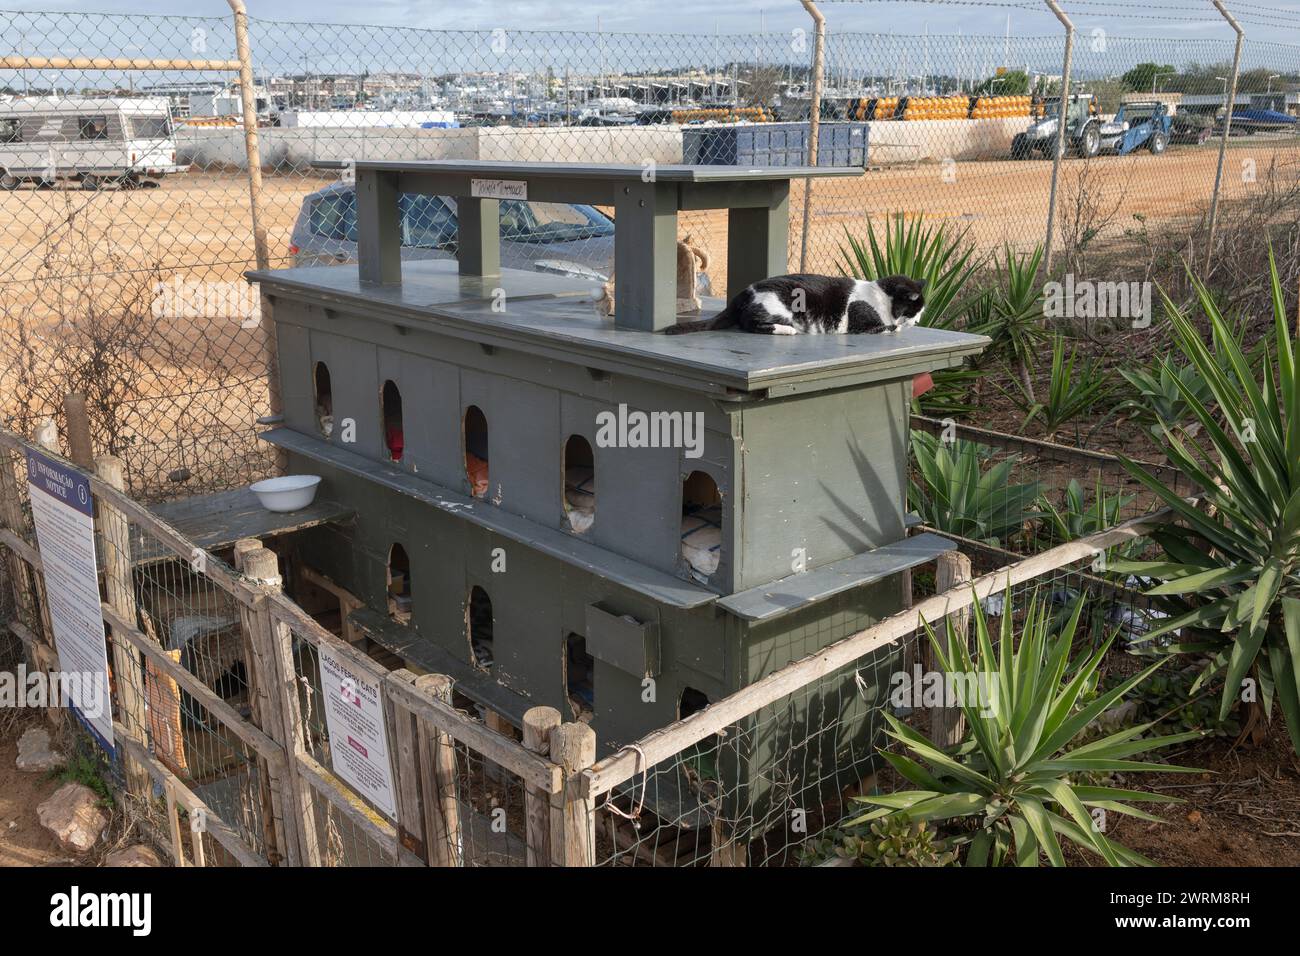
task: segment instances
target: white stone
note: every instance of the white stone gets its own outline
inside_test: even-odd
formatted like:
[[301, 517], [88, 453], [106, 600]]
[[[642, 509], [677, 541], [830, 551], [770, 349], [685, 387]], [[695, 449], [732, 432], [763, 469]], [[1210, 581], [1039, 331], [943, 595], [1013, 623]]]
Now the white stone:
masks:
[[65, 849], [78, 854], [84, 854], [94, 847], [108, 823], [108, 816], [99, 804], [100, 799], [96, 793], [88, 787], [77, 783], [67, 783], [37, 807], [38, 820], [59, 842]]
[[49, 731], [41, 727], [31, 727], [22, 734], [18, 742], [16, 765], [18, 770], [28, 772], [48, 772], [64, 766], [65, 758], [61, 753], [52, 749]]

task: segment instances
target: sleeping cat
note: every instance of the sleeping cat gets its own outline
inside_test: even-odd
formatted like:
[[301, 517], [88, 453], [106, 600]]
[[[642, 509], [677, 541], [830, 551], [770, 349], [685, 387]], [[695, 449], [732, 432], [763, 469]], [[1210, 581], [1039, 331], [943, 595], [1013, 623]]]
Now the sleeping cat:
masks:
[[732, 328], [759, 334], [823, 334], [892, 332], [919, 321], [924, 308], [924, 281], [898, 275], [872, 280], [805, 274], [795, 274], [764, 279], [749, 286], [736, 295], [721, 313], [710, 319], [676, 325], [665, 330], [668, 335]]

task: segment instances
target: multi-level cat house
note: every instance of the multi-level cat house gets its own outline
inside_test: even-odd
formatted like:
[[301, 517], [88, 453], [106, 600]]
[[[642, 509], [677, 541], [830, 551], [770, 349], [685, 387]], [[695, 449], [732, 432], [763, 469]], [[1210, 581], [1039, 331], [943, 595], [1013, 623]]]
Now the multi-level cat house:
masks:
[[[606, 753], [901, 608], [900, 574], [950, 546], [932, 535], [908, 537], [904, 522], [909, 403], [914, 375], [955, 365], [985, 344], [980, 337], [919, 327], [883, 336], [762, 336], [729, 331], [666, 337], [659, 332], [678, 320], [675, 266], [679, 210], [728, 209], [727, 295], [786, 269], [790, 180], [815, 175], [861, 175], [861, 170], [590, 166], [438, 162], [357, 164], [359, 266], [253, 272], [276, 324], [284, 421], [263, 436], [287, 453], [292, 471], [323, 475], [321, 494], [356, 510], [355, 525], [307, 531], [300, 558], [366, 602], [350, 623], [413, 665], [456, 677], [458, 690], [516, 724], [527, 707], [545, 704], [590, 720]], [[598, 314], [590, 281], [498, 268], [501, 198], [612, 206], [616, 223], [615, 317]], [[458, 259], [401, 263], [400, 194], [455, 196], [459, 231]], [[860, 693], [850, 673], [837, 717], [840, 737], [854, 735], [881, 694]]]

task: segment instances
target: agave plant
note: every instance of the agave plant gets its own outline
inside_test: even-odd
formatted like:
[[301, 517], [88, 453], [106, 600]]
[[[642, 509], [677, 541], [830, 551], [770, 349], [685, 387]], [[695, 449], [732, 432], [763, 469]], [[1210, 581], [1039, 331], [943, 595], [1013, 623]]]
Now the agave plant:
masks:
[[889, 735], [911, 753], [883, 752], [884, 758], [917, 789], [856, 799], [877, 808], [847, 823], [853, 827], [896, 814], [945, 827], [954, 833], [951, 844], [966, 847], [966, 866], [1004, 865], [1035, 866], [1043, 856], [1054, 866], [1064, 865], [1061, 838], [1099, 856], [1111, 866], [1152, 865], [1150, 860], [1104, 835], [1103, 811], [1158, 822], [1159, 818], [1129, 804], [1179, 802], [1175, 797], [1084, 782], [1089, 774], [1124, 772], [1198, 772], [1187, 768], [1128, 759], [1153, 750], [1202, 736], [1197, 731], [1144, 738], [1155, 723], [1131, 725], [1096, 740], [1080, 742], [1088, 727], [1165, 661], [1160, 661], [1104, 692], [1087, 697], [1110, 641], [1071, 664], [1069, 657], [1084, 600], [1078, 600], [1061, 630], [1053, 630], [1051, 607], [1036, 594], [1029, 601], [1017, 641], [1011, 614], [1003, 614], [997, 650], [980, 602], [974, 604], [976, 654], [972, 655], [965, 636], [950, 628], [944, 647], [927, 626], [930, 642], [965, 717], [964, 739], [955, 747], [944, 751], [888, 713]]
[[983, 354], [986, 358], [1000, 357], [1013, 367], [1030, 404], [1037, 402], [1031, 374], [1038, 350], [1049, 338], [1043, 307], [1043, 292], [1037, 280], [1043, 254], [1042, 246], [1036, 247], [1032, 253], [1020, 254], [1007, 245], [994, 261], [998, 283], [986, 296], [976, 300], [967, 316], [967, 331], [988, 336], [992, 342]]
[[1028, 411], [1022, 427], [1039, 418], [1046, 429], [1046, 438], [1053, 438], [1060, 429], [1098, 405], [1113, 391], [1114, 387], [1094, 360], [1086, 360], [1077, 366], [1076, 375], [1077, 350], [1073, 348], [1066, 358], [1064, 337], [1056, 333], [1053, 337], [1053, 355], [1048, 394], [1039, 402], [1022, 382], [1016, 383], [1021, 393], [1018, 403]]
[[1201, 680], [1224, 674], [1219, 719], [1227, 718], [1248, 676], [1255, 680], [1260, 695], [1249, 709], [1255, 722], [1270, 713], [1276, 695], [1295, 751], [1300, 754], [1300, 372], [1300, 344], [1291, 338], [1279, 275], [1270, 249], [1273, 326], [1257, 372], [1203, 284], [1193, 275], [1190, 280], [1210, 327], [1211, 343], [1206, 344], [1193, 320], [1165, 296], [1164, 302], [1178, 350], [1205, 381], [1218, 412], [1180, 379], [1175, 383], [1200, 431], [1194, 438], [1163, 425], [1160, 432], [1164, 455], [1197, 487], [1201, 503], [1191, 503], [1136, 463], [1125, 459], [1126, 469], [1182, 519], [1152, 535], [1165, 552], [1166, 561], [1117, 563], [1116, 568], [1163, 581], [1147, 593], [1166, 597], [1171, 616], [1148, 635], [1153, 638], [1180, 628], [1194, 628], [1197, 636], [1170, 649], [1207, 653], [1209, 660]]
[[925, 282], [925, 309], [921, 324], [934, 327], [946, 327], [952, 322], [947, 311], [978, 265], [974, 258], [974, 248], [967, 240], [967, 229], [952, 234], [945, 225], [926, 225], [923, 216], [917, 215], [909, 222], [901, 212], [887, 222], [879, 239], [873, 222], [868, 217], [865, 244], [846, 230], [847, 247], [840, 247], [841, 267], [846, 275], [864, 279], [874, 279], [900, 274]]
[[1032, 507], [1042, 491], [1039, 482], [1012, 484], [1010, 480], [1018, 457], [1010, 456], [998, 462], [990, 462], [990, 452], [986, 447], [963, 440], [943, 442], [929, 432], [913, 430], [911, 439], [916, 475], [909, 483], [908, 505], [919, 514], [924, 523], [938, 530], [995, 545], [1040, 515]]
[[1080, 482], [1072, 478], [1064, 489], [1060, 508], [1044, 495], [1038, 502], [1045, 525], [1054, 543], [1062, 543], [1078, 539], [1110, 528], [1120, 523], [1124, 511], [1134, 500], [1135, 496], [1110, 495], [1104, 490], [1099, 475], [1090, 501]]
[[[1189, 390], [1202, 406], [1214, 408], [1214, 398], [1206, 381], [1194, 365], [1188, 364], [1178, 365], [1168, 356], [1159, 356], [1152, 367], [1119, 371], [1130, 387], [1132, 394], [1116, 406], [1115, 412], [1127, 415], [1147, 430], [1158, 442], [1162, 438], [1161, 426], [1194, 439], [1201, 427], [1183, 396]], [[1244, 349], [1249, 323], [1243, 316], [1226, 319], [1231, 325], [1233, 342]], [[1259, 342], [1246, 356], [1252, 373], [1256, 373], [1266, 358], [1267, 342]], [[1231, 382], [1235, 373], [1231, 367], [1219, 365]]]
[[936, 836], [934, 829], [924, 821], [914, 821], [901, 813], [870, 822], [862, 832], [845, 836], [835, 853], [840, 857], [853, 860], [865, 866], [878, 867], [904, 867], [911, 868], [952, 866], [956, 863], [957, 854]]
[[1120, 373], [1132, 389], [1133, 394], [1117, 405], [1114, 411], [1127, 415], [1158, 440], [1164, 429], [1183, 432], [1189, 437], [1194, 437], [1200, 428], [1183, 396], [1190, 392], [1205, 408], [1213, 405], [1213, 398], [1205, 381], [1192, 365], [1177, 366], [1168, 356], [1161, 356], [1152, 369], [1119, 369]]

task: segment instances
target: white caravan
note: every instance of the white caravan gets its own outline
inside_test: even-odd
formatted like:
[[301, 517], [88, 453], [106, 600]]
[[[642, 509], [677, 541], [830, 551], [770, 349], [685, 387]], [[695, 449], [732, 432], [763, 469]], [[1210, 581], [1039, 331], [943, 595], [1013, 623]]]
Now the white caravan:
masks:
[[0, 189], [12, 190], [25, 180], [46, 186], [58, 180], [78, 180], [85, 189], [95, 189], [106, 182], [115, 181], [126, 187], [139, 185], [148, 178], [187, 170], [189, 165], [178, 165], [168, 101], [154, 98], [23, 97], [0, 101]]

